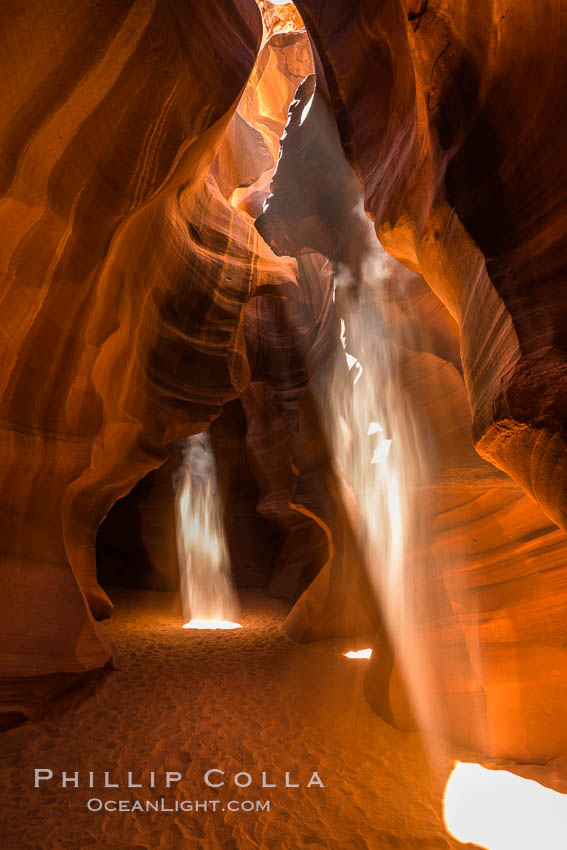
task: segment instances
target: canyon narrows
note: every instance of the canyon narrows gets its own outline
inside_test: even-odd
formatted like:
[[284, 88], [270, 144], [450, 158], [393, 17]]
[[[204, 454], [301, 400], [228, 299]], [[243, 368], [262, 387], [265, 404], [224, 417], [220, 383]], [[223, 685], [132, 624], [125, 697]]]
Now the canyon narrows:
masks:
[[[470, 840], [493, 850], [560, 847], [567, 831], [567, 617], [565, 339], [561, 290], [567, 260], [565, 134], [567, 5], [561, 0], [510, 2], [502, 0], [327, 0], [206, 2], [163, 0], [24, 0], [1, 8], [3, 107], [0, 129], [1, 486], [2, 560], [0, 692], [3, 834], [5, 848], [302, 848], [455, 848]], [[507, 804], [522, 808], [526, 824], [506, 832]], [[156, 798], [193, 801], [192, 808], [143, 808]], [[141, 809], [104, 807], [126, 797]], [[471, 794], [479, 808], [461, 806]]]

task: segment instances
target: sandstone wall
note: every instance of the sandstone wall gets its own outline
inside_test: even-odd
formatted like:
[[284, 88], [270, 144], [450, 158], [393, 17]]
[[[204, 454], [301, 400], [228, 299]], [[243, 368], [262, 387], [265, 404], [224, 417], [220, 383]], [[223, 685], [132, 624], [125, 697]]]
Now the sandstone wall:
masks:
[[147, 472], [165, 461], [167, 441], [203, 429], [248, 382], [241, 314], [245, 300], [258, 288], [294, 284], [295, 262], [279, 260], [261, 244], [250, 223], [229, 207], [208, 171], [255, 60], [262, 36], [261, 18], [253, 1], [231, 0], [218, 8], [196, 1], [183, 5], [153, 0], [37, 4], [31, 1], [2, 8], [3, 101], [1, 137], [2, 223], [2, 384], [2, 604], [4, 711], [12, 718], [27, 714], [35, 707], [39, 680], [44, 692], [61, 689], [79, 673], [106, 665], [113, 652], [95, 618], [109, 614], [111, 603], [96, 582], [94, 555], [95, 531], [111, 505]]

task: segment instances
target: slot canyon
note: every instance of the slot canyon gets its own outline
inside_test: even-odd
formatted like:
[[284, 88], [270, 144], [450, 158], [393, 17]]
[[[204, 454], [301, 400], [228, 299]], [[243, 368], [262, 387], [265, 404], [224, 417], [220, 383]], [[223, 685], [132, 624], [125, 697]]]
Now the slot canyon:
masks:
[[567, 314], [561, 305], [561, 278], [567, 271], [567, 4], [562, 0], [129, 0], [6, 0], [1, 4], [0, 221], [1, 572], [0, 617], [0, 849], [5, 850], [254, 850], [457, 850], [557, 850], [567, 845]]

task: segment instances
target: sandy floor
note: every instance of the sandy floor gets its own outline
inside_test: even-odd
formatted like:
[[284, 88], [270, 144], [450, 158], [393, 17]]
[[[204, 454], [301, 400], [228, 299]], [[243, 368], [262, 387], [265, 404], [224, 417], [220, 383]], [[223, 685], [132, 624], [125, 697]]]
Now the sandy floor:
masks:
[[[244, 598], [241, 619], [246, 628], [231, 632], [202, 633], [181, 630], [174, 594], [120, 591], [112, 594], [118, 608], [106, 626], [116, 644], [120, 669], [107, 677], [90, 697], [73, 707], [56, 706], [46, 718], [5, 733], [0, 739], [3, 765], [0, 804], [1, 850], [50, 850], [54, 848], [110, 850], [175, 850], [179, 848], [295, 850], [369, 850], [387, 848], [423, 849], [465, 847], [447, 836], [442, 822], [441, 797], [452, 763], [447, 753], [432, 770], [417, 736], [396, 732], [370, 711], [362, 694], [362, 679], [366, 662], [345, 660], [340, 653], [350, 647], [344, 640], [296, 646], [279, 631], [286, 607], [255, 593]], [[144, 812], [90, 812], [86, 801], [97, 800], [155, 801], [164, 798], [166, 807], [174, 808], [175, 800], [220, 801], [214, 811]], [[228, 801], [270, 801], [270, 811], [228, 811]], [[206, 787], [202, 776], [209, 767], [224, 770], [227, 786], [216, 789]], [[242, 770], [255, 777], [251, 787], [239, 789], [230, 784], [230, 777]], [[79, 771], [80, 788], [60, 788], [62, 771]], [[54, 779], [34, 789], [34, 768], [53, 769]], [[183, 779], [168, 790], [163, 787], [165, 770], [181, 772]], [[304, 787], [315, 770], [327, 787]], [[121, 789], [104, 788], [104, 771], [110, 771], [110, 781], [123, 783]], [[126, 788], [128, 770], [134, 782], [145, 781], [144, 788]], [[262, 770], [277, 788], [260, 788]], [[286, 770], [301, 788], [284, 788]], [[155, 788], [148, 788], [150, 770], [155, 772]], [[88, 788], [88, 771], [93, 771], [95, 788]]]

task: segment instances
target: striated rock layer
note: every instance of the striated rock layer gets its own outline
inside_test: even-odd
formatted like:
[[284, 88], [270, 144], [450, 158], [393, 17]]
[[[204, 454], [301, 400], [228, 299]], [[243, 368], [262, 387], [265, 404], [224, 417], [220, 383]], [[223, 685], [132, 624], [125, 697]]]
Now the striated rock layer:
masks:
[[[315, 50], [315, 63], [297, 11], [262, 0], [264, 26], [253, 0], [230, 0], [222, 5], [143, 0], [37, 4], [32, 0], [1, 10], [4, 107], [0, 121], [2, 396], [0, 508], [2, 559], [0, 694], [4, 723], [30, 715], [45, 698], [109, 663], [113, 649], [96, 619], [109, 615], [112, 604], [97, 582], [94, 553], [97, 528], [115, 502], [168, 460], [168, 443], [209, 427], [219, 466], [232, 561], [238, 581], [297, 602], [286, 622], [287, 633], [305, 640], [376, 628], [385, 600], [372, 598], [346, 488], [333, 463], [315, 395], [339, 344], [331, 277], [347, 272], [354, 287], [364, 273], [365, 221], [355, 210], [361, 188], [343, 158], [340, 143], [356, 173], [381, 243], [411, 271], [386, 263], [381, 304], [393, 359], [392, 385], [429, 440], [428, 474], [420, 481], [418, 522], [404, 569], [405, 592], [414, 600], [410, 627], [398, 632], [387, 609], [365, 686], [372, 707], [405, 729], [417, 724], [492, 754], [543, 761], [565, 751], [563, 708], [567, 694], [564, 615], [566, 606], [564, 318], [559, 289], [565, 262], [564, 73], [565, 10], [551, 0], [543, 16], [534, 0], [511, 8], [497, 1], [297, 0]], [[166, 466], [131, 515], [152, 586], [171, 586], [171, 493]], [[410, 650], [420, 646], [427, 676]], [[105, 544], [116, 548], [110, 521]]]
[[[437, 614], [424, 602], [418, 632], [438, 669], [431, 672], [443, 729], [454, 738], [497, 754], [543, 760], [564, 751], [566, 741], [561, 707], [567, 695], [567, 662], [563, 621], [566, 605], [565, 536], [547, 517], [565, 530], [565, 387], [564, 320], [558, 288], [566, 258], [564, 218], [567, 193], [563, 149], [566, 114], [559, 104], [564, 100], [565, 9], [553, 1], [543, 17], [536, 2], [511, 7], [499, 3], [443, 2], [437, 3], [297, 0], [317, 54], [320, 74], [329, 92], [344, 150], [362, 182], [365, 202], [381, 242], [392, 255], [423, 276], [457, 323], [463, 374], [472, 415], [472, 430], [476, 451], [514, 479], [538, 504], [466, 453], [467, 413], [463, 386], [457, 374], [420, 354], [407, 390], [429, 400], [425, 408], [446, 466], [448, 433], [454, 433], [455, 409], [461, 423], [461, 461], [444, 471], [423, 503], [437, 530], [430, 550], [430, 568], [417, 583], [418, 592], [444, 602]], [[379, 651], [367, 680], [371, 702], [404, 726], [414, 722], [401, 694], [403, 676], [395, 666], [386, 695]], [[422, 370], [445, 372], [454, 388], [445, 400], [425, 377]]]
[[[313, 450], [322, 431], [300, 415], [300, 398], [314, 369], [335, 351], [339, 337], [323, 258], [278, 258], [258, 235], [253, 224], [268, 193], [290, 102], [300, 81], [313, 72], [312, 52], [297, 12], [264, 4], [264, 43], [259, 54], [261, 23], [255, 6], [244, 2], [225, 7], [221, 17], [193, 2], [185, 11], [138, 2], [106, 32], [89, 5], [70, 17], [64, 7], [33, 22], [50, 46], [54, 98], [39, 105], [48, 83], [31, 80], [25, 66], [48, 59], [28, 52], [15, 80], [31, 90], [14, 95], [14, 112], [4, 147], [14, 146], [13, 174], [8, 174], [3, 208], [6, 222], [13, 222], [12, 254], [6, 253], [5, 326], [11, 336], [4, 399], [9, 442], [5, 457], [5, 481], [18, 470], [21, 488], [7, 494], [5, 585], [5, 632], [10, 653], [1, 669], [4, 717], [9, 724], [31, 714], [44, 698], [109, 662], [113, 650], [96, 620], [109, 615], [112, 605], [97, 581], [94, 553], [97, 538], [98, 578], [104, 582], [164, 589], [177, 585], [171, 476], [176, 464], [175, 440], [209, 427], [219, 466], [233, 570], [239, 585], [264, 585], [270, 594], [294, 601], [329, 558], [329, 533], [320, 516], [340, 526], [345, 517], [338, 492], [329, 498], [324, 490], [331, 463], [327, 453]], [[22, 17], [8, 16], [9, 49], [16, 50], [26, 20], [35, 16], [34, 4]], [[84, 68], [72, 64], [73, 53], [104, 38], [99, 51]], [[68, 29], [57, 35], [51, 30], [62, 16]]]
[[535, 1], [512, 6], [492, 0], [483, 4], [445, 0], [437, 3], [391, 0], [385, 2], [300, 0], [297, 4], [317, 50], [331, 96], [344, 150], [363, 183], [366, 207], [375, 221], [377, 234], [388, 251], [423, 275], [459, 323], [463, 365], [473, 416], [475, 445], [482, 455], [501, 468], [532, 494], [556, 523], [565, 527], [565, 322], [559, 293], [565, 262], [565, 208], [567, 196], [563, 143], [566, 128], [564, 54], [567, 10], [556, 0], [548, 5], [545, 16]]
[[[560, 754], [567, 744], [562, 708], [567, 692], [564, 614], [567, 597], [567, 537], [522, 487], [473, 451], [473, 424], [467, 391], [476, 379], [471, 374], [471, 357], [481, 361], [488, 353], [479, 323], [505, 320], [502, 306], [496, 314], [476, 290], [476, 325], [464, 322], [448, 297], [445, 306], [419, 274], [377, 257], [382, 316], [395, 364], [391, 376], [401, 403], [419, 424], [426, 453], [426, 473], [414, 498], [415, 528], [405, 529], [413, 541], [402, 569], [407, 618], [402, 630], [385, 609], [385, 629], [381, 629], [366, 683], [367, 697], [377, 711], [403, 728], [422, 727], [489, 754], [542, 762]], [[355, 181], [342, 161], [326, 115], [325, 82], [333, 92], [333, 78], [326, 64], [337, 45], [333, 40], [324, 52], [315, 27], [313, 31], [327, 75], [313, 97], [314, 81], [307, 79], [298, 93], [267, 202], [256, 226], [277, 252], [299, 256], [323, 250], [343, 278], [345, 268], [354, 288], [365, 280], [364, 258], [373, 252], [361, 217], [352, 206], [356, 197]], [[324, 569], [303, 595], [287, 621], [293, 635], [299, 618], [304, 634], [319, 635], [325, 630]], [[404, 255], [394, 229], [385, 235], [385, 225], [377, 231], [389, 249], [422, 273], [433, 289], [429, 268]], [[412, 201], [410, 175], [399, 171], [391, 152], [390, 167], [381, 173], [385, 191], [398, 180], [408, 180], [406, 204]], [[458, 252], [464, 240], [478, 252], [468, 236], [457, 237], [454, 226], [445, 236], [447, 253]], [[454, 269], [455, 293], [467, 298], [472, 279]], [[381, 139], [368, 114], [367, 141]], [[346, 132], [339, 120], [343, 144], [350, 154]], [[486, 369], [500, 366], [497, 350]], [[414, 181], [425, 180], [421, 169], [416, 171]], [[383, 166], [379, 149], [374, 170]], [[406, 211], [406, 228], [415, 227]], [[383, 198], [376, 188], [375, 204]], [[361, 127], [352, 119], [355, 135]], [[380, 571], [383, 565], [367, 565]]]
[[[294, 602], [324, 565], [325, 602], [316, 627], [304, 616], [294, 615], [294, 636], [301, 637], [375, 629], [376, 615], [360, 565], [361, 556], [353, 536], [318, 415], [309, 397], [312, 377], [334, 359], [339, 348], [339, 325], [334, 309], [331, 266], [319, 253], [298, 257], [296, 287], [286, 289], [284, 296], [257, 295], [246, 303], [243, 328], [252, 384], [242, 391], [239, 399], [223, 405], [222, 414], [210, 424], [211, 442], [215, 452], [233, 578], [239, 587], [262, 586], [272, 596]], [[272, 34], [263, 46], [234, 115], [224, 135], [209, 174], [224, 198], [251, 223], [264, 204], [279, 153], [279, 138], [289, 130], [288, 111], [295, 116], [304, 78], [314, 82], [312, 56], [305, 30]], [[144, 522], [161, 504], [148, 475], [143, 483], [113, 509], [98, 533], [99, 575], [110, 582], [151, 587], [163, 585], [167, 557], [154, 545], [151, 554], [152, 529], [144, 529]], [[128, 523], [134, 535], [119, 546], [116, 531]], [[345, 599], [359, 600], [358, 606], [344, 606]], [[327, 112], [327, 122], [336, 135], [332, 118]], [[291, 26], [284, 13], [283, 26]], [[345, 164], [351, 185], [353, 175]]]
[[[331, 298], [331, 277], [323, 271], [322, 260], [307, 258], [298, 263], [296, 286], [286, 289], [285, 296], [258, 295], [248, 302], [242, 319], [252, 386], [242, 391], [241, 400], [223, 405], [222, 414], [211, 425], [211, 439], [216, 454], [233, 577], [239, 586], [265, 586], [271, 595], [294, 601], [328, 556], [327, 538], [313, 517], [304, 515], [289, 504], [299, 481], [291, 459], [298, 441], [298, 401], [316, 364], [329, 358], [338, 344], [338, 331]], [[207, 177], [249, 227], [263, 205], [279, 153], [279, 141], [298, 82], [313, 71], [312, 56], [306, 31], [289, 29], [295, 23], [283, 6], [282, 25], [263, 45], [235, 113], [227, 128]], [[110, 584], [136, 584], [147, 587], [162, 586], [168, 556], [151, 542], [155, 531], [145, 527], [153, 512], [162, 510], [149, 475], [142, 484], [114, 507], [98, 532], [99, 575]], [[120, 545], [115, 531], [126, 523], [135, 533]], [[310, 473], [308, 490], [320, 488], [323, 469]], [[267, 23], [275, 26], [277, 10], [275, 6]], [[160, 528], [165, 540], [169, 540], [168, 529]]]
[[33, 711], [39, 693], [60, 690], [77, 675], [108, 663], [112, 647], [94, 618], [108, 615], [112, 605], [96, 581], [94, 551], [96, 529], [112, 504], [149, 470], [165, 462], [167, 442], [203, 429], [250, 380], [243, 334], [243, 306], [252, 293], [295, 285], [296, 261], [277, 259], [257, 236], [250, 220], [229, 205], [209, 170], [255, 60], [262, 36], [261, 16], [252, 0], [231, 0], [218, 8], [195, 0], [184, 5], [148, 0], [123, 3], [58, 2], [47, 7], [30, 1], [21, 8], [4, 7], [2, 21], [4, 61], [1, 178], [2, 365], [0, 371], [4, 437], [1, 444], [2, 642], [3, 712], [12, 721]]

